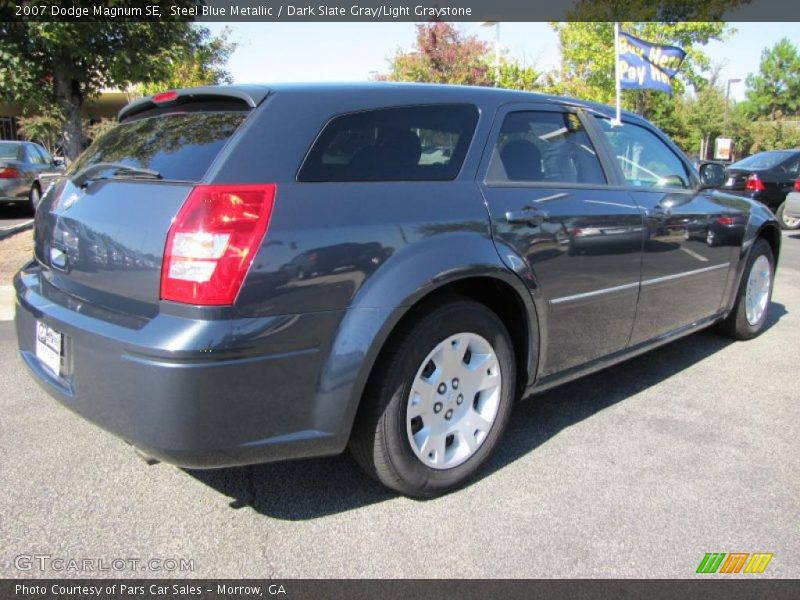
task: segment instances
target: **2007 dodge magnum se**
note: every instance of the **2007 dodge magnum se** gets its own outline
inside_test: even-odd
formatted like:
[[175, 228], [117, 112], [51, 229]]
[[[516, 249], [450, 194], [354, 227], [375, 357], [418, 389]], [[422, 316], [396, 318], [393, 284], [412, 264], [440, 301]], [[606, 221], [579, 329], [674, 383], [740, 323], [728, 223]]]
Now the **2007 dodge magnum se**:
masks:
[[35, 257], [16, 277], [16, 326], [22, 358], [41, 385], [61, 403], [154, 458], [197, 469], [341, 453], [348, 445], [361, 467], [384, 484], [409, 496], [433, 496], [456, 488], [476, 473], [501, 440], [515, 401], [716, 323], [720, 332], [741, 340], [758, 335], [765, 326], [780, 243], [779, 225], [764, 205], [714, 190], [725, 175], [718, 165], [708, 164], [698, 173], [665, 135], [634, 113], [615, 123], [608, 107], [562, 98], [484, 88], [392, 84], [207, 87], [166, 92], [133, 102], [120, 111], [118, 126], [92, 144], [43, 198], [35, 219]]

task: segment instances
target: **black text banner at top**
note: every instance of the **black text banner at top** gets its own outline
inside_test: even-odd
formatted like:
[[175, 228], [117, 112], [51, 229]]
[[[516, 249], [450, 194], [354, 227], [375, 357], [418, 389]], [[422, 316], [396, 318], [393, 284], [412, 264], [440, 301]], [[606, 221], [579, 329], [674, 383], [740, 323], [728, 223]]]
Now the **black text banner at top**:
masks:
[[757, 22], [780, 21], [800, 21], [800, 2], [781, 0], [707, 0], [703, 2], [687, 2], [683, 0], [630, 0], [624, 4], [616, 0], [447, 0], [326, 0], [320, 1], [248, 0], [0, 0], [0, 21], [146, 21], [171, 20], [255, 22], [350, 22], [354, 21], [393, 22], [415, 22], [436, 20], [469, 22], [504, 21], [516, 22], [583, 21], [744, 21]]

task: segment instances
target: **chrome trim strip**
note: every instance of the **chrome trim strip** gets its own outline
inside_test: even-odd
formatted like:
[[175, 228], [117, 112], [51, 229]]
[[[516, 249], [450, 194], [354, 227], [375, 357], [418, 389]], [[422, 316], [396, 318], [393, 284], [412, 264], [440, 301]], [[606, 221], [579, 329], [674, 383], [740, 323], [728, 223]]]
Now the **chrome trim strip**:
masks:
[[652, 285], [669, 281], [685, 277], [712, 271], [729, 267], [731, 262], [727, 262], [707, 267], [675, 274], [642, 281], [642, 287]]
[[[574, 295], [551, 299], [548, 304], [556, 305], [594, 297], [602, 295], [639, 287], [640, 282], [634, 282], [608, 288], [604, 288]], [[674, 280], [685, 277], [730, 267], [730, 262], [719, 264], [703, 268], [646, 280], [641, 282], [641, 286], [647, 286]]]
[[612, 287], [600, 289], [588, 292], [573, 295], [554, 299], [549, 301], [551, 305], [555, 305], [588, 298], [633, 288], [638, 288], [639, 281]]

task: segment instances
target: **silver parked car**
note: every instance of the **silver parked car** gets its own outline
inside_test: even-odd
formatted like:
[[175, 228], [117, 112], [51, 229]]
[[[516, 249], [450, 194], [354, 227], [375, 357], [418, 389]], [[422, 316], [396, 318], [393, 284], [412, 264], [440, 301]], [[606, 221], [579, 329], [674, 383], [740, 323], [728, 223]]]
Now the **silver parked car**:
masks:
[[29, 142], [9, 141], [0, 141], [0, 203], [28, 203], [32, 211], [38, 206], [41, 197], [51, 182], [63, 172], [64, 167], [62, 162], [53, 158], [41, 145]]
[[800, 192], [792, 192], [787, 195], [784, 210], [784, 216], [792, 219], [796, 219], [800, 220]]

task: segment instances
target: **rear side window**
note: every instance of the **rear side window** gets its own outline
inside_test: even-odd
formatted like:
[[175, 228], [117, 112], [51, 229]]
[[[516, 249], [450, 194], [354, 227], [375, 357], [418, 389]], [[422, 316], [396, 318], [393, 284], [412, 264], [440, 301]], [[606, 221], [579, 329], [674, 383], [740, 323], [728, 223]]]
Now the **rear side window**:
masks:
[[19, 154], [19, 150], [20, 146], [18, 144], [10, 143], [4, 143], [0, 142], [0, 160], [9, 160], [14, 161], [18, 160]]
[[575, 113], [568, 113], [537, 111], [510, 112], [505, 118], [495, 146], [487, 175], [487, 182], [528, 182], [604, 184], [606, 179], [599, 160], [581, 121]]
[[168, 114], [121, 123], [96, 140], [70, 167], [69, 174], [74, 174], [98, 162], [111, 162], [156, 171], [166, 180], [197, 181], [201, 179], [222, 148], [246, 117], [246, 112], [192, 112]]
[[329, 121], [310, 150], [296, 178], [302, 182], [414, 181], [455, 180], [464, 161], [478, 118], [478, 110], [474, 105], [431, 105], [382, 109], [342, 115]]

